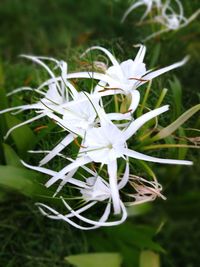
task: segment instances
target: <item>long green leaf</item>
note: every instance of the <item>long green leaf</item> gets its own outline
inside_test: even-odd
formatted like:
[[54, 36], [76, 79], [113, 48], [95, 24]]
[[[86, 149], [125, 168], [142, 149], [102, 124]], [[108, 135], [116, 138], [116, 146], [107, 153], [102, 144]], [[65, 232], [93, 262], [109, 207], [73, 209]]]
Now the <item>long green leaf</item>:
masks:
[[188, 110], [184, 113], [175, 121], [168, 126], [164, 128], [157, 134], [150, 140], [152, 141], [156, 141], [165, 138], [169, 136], [175, 131], [191, 117], [200, 110], [200, 104], [198, 104]]
[[122, 258], [120, 254], [118, 253], [87, 253], [89, 254], [84, 254], [72, 255], [65, 258], [66, 261], [73, 265], [77, 267], [120, 267], [122, 262]]
[[16, 153], [12, 148], [12, 147], [7, 144], [4, 143], [3, 146], [4, 151], [5, 163], [8, 165], [17, 167], [21, 167], [23, 166], [21, 162], [20, 163], [20, 159]]
[[48, 195], [48, 190], [42, 185], [35, 181], [39, 178], [39, 174], [35, 172], [21, 168], [10, 166], [6, 165], [8, 166], [0, 166], [0, 185], [8, 188], [9, 189], [16, 190], [20, 192], [22, 194], [29, 197], [36, 197], [42, 195]]
[[173, 100], [174, 106], [173, 104], [174, 114], [173, 119], [174, 119], [179, 116], [180, 116], [182, 109], [182, 89], [180, 81], [179, 81], [174, 75], [173, 80], [169, 80], [169, 82], [172, 92]]
[[148, 249], [153, 250], [159, 252], [165, 252], [163, 248], [157, 243], [153, 241], [153, 237], [154, 237], [156, 231], [153, 229], [147, 226], [146, 226], [133, 225], [127, 222], [119, 226], [111, 228], [107, 228], [101, 229], [110, 236], [111, 240], [115, 241], [116, 245], [119, 242], [124, 242], [139, 249]]
[[153, 50], [152, 55], [152, 56], [150, 64], [150, 69], [156, 66], [158, 60], [160, 55], [161, 48], [161, 44], [159, 43], [157, 44], [156, 44]]
[[[2, 110], [6, 108], [7, 106], [7, 100], [6, 93], [4, 87], [4, 75], [3, 71], [2, 64], [0, 64], [0, 110]], [[3, 151], [3, 147], [2, 143], [3, 141], [3, 136], [5, 135], [6, 131], [6, 123], [4, 115], [0, 115], [0, 151]], [[5, 162], [3, 155], [3, 153], [0, 153], [0, 164], [4, 164]]]

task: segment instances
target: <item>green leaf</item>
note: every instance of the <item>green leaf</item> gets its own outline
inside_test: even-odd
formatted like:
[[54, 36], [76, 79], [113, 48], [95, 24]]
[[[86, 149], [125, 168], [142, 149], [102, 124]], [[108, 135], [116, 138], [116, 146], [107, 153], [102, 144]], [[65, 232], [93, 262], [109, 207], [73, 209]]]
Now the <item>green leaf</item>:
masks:
[[19, 168], [11, 166], [0, 166], [0, 185], [6, 187], [10, 189], [19, 191], [22, 194], [29, 197], [34, 197], [42, 195], [46, 195], [48, 194], [48, 190], [42, 185], [35, 181], [39, 178], [39, 174], [35, 172], [21, 168]]
[[156, 176], [152, 169], [149, 167], [147, 163], [143, 161], [138, 160], [134, 162], [136, 163], [135, 164], [140, 168], [141, 168], [141, 170], [146, 172], [148, 175], [154, 179], [156, 179]]
[[2, 191], [0, 191], [0, 203], [1, 203], [7, 200], [7, 193]]
[[156, 66], [154, 65], [156, 65], [160, 55], [161, 48], [161, 44], [159, 43], [157, 44], [156, 44], [152, 52], [152, 56], [150, 64], [150, 69], [154, 67]]
[[[11, 135], [16, 145], [18, 151], [20, 155], [24, 155], [27, 151], [28, 150], [33, 148], [35, 143], [35, 136], [31, 129], [26, 125], [23, 126], [18, 128], [12, 131]], [[22, 122], [14, 116], [13, 116], [9, 114], [5, 114], [6, 121], [8, 128], [11, 128], [16, 125]]]
[[160, 267], [160, 259], [159, 254], [152, 252], [154, 251], [145, 250], [141, 252], [140, 257], [140, 263], [139, 267]]
[[[1, 77], [0, 79], [0, 110], [6, 109], [7, 107], [7, 100], [6, 93], [4, 87], [2, 87], [1, 82]], [[0, 116], [0, 134], [2, 141], [3, 139], [4, 134], [5, 136], [6, 130], [6, 124], [5, 117], [2, 113]]]
[[180, 116], [182, 109], [182, 89], [180, 81], [174, 76], [174, 79], [169, 81], [170, 85], [173, 95], [173, 100], [174, 106], [173, 104], [174, 114], [174, 119], [179, 116]]
[[149, 249], [160, 252], [165, 252], [163, 248], [157, 243], [153, 241], [153, 238], [156, 232], [156, 230], [146, 226], [133, 225], [133, 224], [127, 222], [119, 226], [107, 229], [107, 228], [102, 229], [102, 231], [107, 233], [107, 235], [111, 238], [112, 242], [114, 242], [117, 244], [123, 242], [140, 249]]
[[20, 163], [20, 159], [16, 153], [12, 148], [12, 147], [7, 144], [4, 143], [3, 145], [4, 153], [5, 161], [7, 165], [18, 167], [22, 167], [23, 166], [21, 162]]
[[122, 262], [122, 258], [120, 254], [118, 253], [88, 253], [84, 254], [72, 255], [65, 258], [65, 260], [74, 265], [77, 267], [120, 267]]
[[136, 216], [145, 214], [151, 211], [152, 209], [152, 203], [142, 203], [144, 204], [140, 204], [127, 207], [127, 210], [128, 216]]
[[155, 109], [160, 107], [168, 91], [168, 90], [169, 89], [166, 88], [162, 89], [162, 90], [158, 99], [155, 106]]
[[156, 141], [165, 138], [169, 136], [175, 131], [191, 117], [200, 110], [200, 104], [198, 104], [188, 110], [184, 113], [175, 121], [166, 127], [162, 129], [159, 133], [152, 138], [151, 141]]
[[[7, 106], [7, 100], [6, 93], [4, 87], [4, 75], [2, 66], [0, 63], [0, 110], [2, 110], [6, 108]], [[4, 134], [5, 136], [6, 130], [6, 123], [4, 115], [0, 115], [0, 151], [3, 151], [3, 147], [2, 145], [3, 139]], [[3, 155], [3, 153], [0, 153], [0, 163], [4, 164], [5, 162]]]

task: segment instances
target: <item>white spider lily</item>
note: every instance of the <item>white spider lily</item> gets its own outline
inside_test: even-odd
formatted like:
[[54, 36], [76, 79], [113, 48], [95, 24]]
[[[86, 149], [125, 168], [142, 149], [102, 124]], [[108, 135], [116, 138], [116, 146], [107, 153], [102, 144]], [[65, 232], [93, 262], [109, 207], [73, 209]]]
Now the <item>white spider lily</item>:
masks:
[[[96, 126], [97, 123], [96, 119], [98, 114], [93, 105], [89, 100], [87, 94], [83, 92], [79, 92], [76, 96], [73, 101], [70, 101], [62, 105], [62, 112], [61, 110], [62, 119], [56, 115], [52, 114], [49, 116], [56, 121], [65, 131], [69, 132], [66, 137], [47, 154], [40, 162], [40, 166], [46, 164], [52, 159], [66, 147], [76, 138], [79, 136], [83, 138], [88, 128]], [[99, 98], [91, 100], [96, 101], [95, 106], [101, 108], [98, 106]]]
[[[122, 223], [126, 220], [127, 216], [126, 208], [121, 200], [119, 198], [121, 210], [121, 219], [114, 221], [108, 221], [110, 215], [112, 210], [111, 209], [112, 204], [111, 197], [111, 189], [106, 181], [95, 172], [84, 166], [81, 167], [86, 170], [92, 177], [86, 178], [85, 182], [76, 179], [72, 177], [68, 178], [68, 184], [71, 185], [80, 192], [81, 196], [85, 203], [85, 205], [79, 209], [75, 210], [61, 197], [63, 204], [67, 208], [68, 212], [67, 214], [63, 215], [54, 209], [42, 203], [35, 203], [38, 207], [42, 214], [52, 219], [59, 220], [63, 220], [72, 225], [80, 229], [85, 230], [89, 230], [97, 228], [103, 226], [111, 226], [118, 225]], [[91, 208], [98, 203], [102, 203], [106, 203], [105, 209], [101, 218], [97, 221], [89, 219], [81, 214]], [[42, 167], [38, 167], [29, 165], [22, 161], [25, 166], [34, 170], [50, 175], [55, 175], [56, 172]], [[128, 179], [127, 174], [128, 176], [127, 170], [122, 179], [123, 180], [119, 182], [118, 187], [120, 189], [127, 183]], [[87, 224], [92, 225], [87, 227], [81, 226], [73, 221], [72, 218], [76, 218]], [[64, 176], [63, 180], [67, 178]], [[124, 179], [127, 181], [124, 183]]]
[[[94, 46], [86, 50], [86, 52], [82, 55], [84, 55], [92, 50], [99, 50], [105, 53], [111, 61], [113, 65], [108, 68], [105, 75], [101, 81], [100, 85], [96, 86], [95, 93], [99, 91], [101, 92], [102, 86], [106, 86], [107, 91], [103, 92], [106, 95], [119, 93], [117, 94], [133, 94], [134, 89], [136, 89], [140, 86], [149, 81], [167, 72], [179, 67], [183, 66], [187, 61], [189, 57], [185, 57], [182, 61], [175, 63], [171, 65], [155, 71], [147, 70], [144, 62], [144, 58], [146, 53], [146, 47], [139, 44], [140, 48], [134, 60], [130, 59], [126, 60], [121, 63], [119, 63], [113, 55], [106, 49], [98, 46]], [[134, 104], [135, 95], [132, 95], [132, 101]], [[106, 77], [108, 78], [106, 82]]]
[[[86, 130], [90, 127], [95, 126], [95, 119], [97, 115], [97, 110], [94, 109], [92, 101], [96, 101], [96, 107], [97, 109], [97, 104], [100, 100], [100, 94], [94, 94], [90, 95], [86, 93], [78, 92], [66, 78], [67, 76], [67, 63], [63, 61], [57, 61], [56, 59], [41, 57], [26, 56], [22, 56], [30, 59], [44, 67], [52, 77], [50, 81], [44, 83], [36, 89], [32, 89], [29, 87], [24, 87], [17, 89], [7, 95], [12, 95], [21, 91], [28, 90], [34, 90], [42, 96], [40, 100], [34, 104], [24, 105], [7, 109], [0, 111], [0, 114], [7, 112], [14, 111], [20, 112], [24, 110], [35, 110], [38, 115], [30, 119], [11, 128], [6, 135], [6, 139], [12, 131], [21, 126], [30, 123], [43, 117], [47, 116], [57, 122], [62, 127], [70, 132], [70, 134], [66, 136], [60, 144], [54, 148], [50, 154], [45, 157], [45, 159], [41, 161], [41, 165], [45, 164], [70, 143], [73, 141], [75, 137], [79, 136], [83, 137]], [[51, 69], [40, 59], [46, 60], [50, 60], [56, 63], [56, 67], [61, 68], [61, 76], [57, 79]], [[130, 113], [125, 114], [113, 113], [107, 114], [111, 120], [128, 120], [132, 119]], [[134, 94], [135, 99], [134, 103], [131, 104], [129, 109], [133, 112], [139, 104], [139, 92]], [[48, 91], [43, 93], [42, 89], [48, 85]], [[56, 115], [57, 112], [62, 118]]]
[[[47, 93], [39, 89], [33, 89], [29, 87], [25, 87], [19, 88], [8, 94], [9, 96], [22, 91], [29, 91], [31, 90], [37, 92], [42, 98], [35, 103], [19, 106], [6, 109], [0, 111], [0, 115], [7, 112], [13, 112], [16, 114], [22, 111], [27, 110], [34, 110], [38, 114], [34, 117], [11, 128], [6, 134], [5, 139], [9, 136], [11, 132], [17, 128], [46, 116], [50, 117], [54, 112], [61, 113], [62, 109], [62, 105], [69, 101], [69, 94], [68, 89], [72, 98], [76, 97], [78, 93], [74, 87], [67, 81], [63, 81], [59, 84], [56, 80], [55, 76], [48, 66], [41, 61], [39, 57], [27, 56], [22, 56], [28, 58], [41, 65], [46, 69], [52, 78], [52, 83], [48, 84], [48, 88]], [[64, 62], [59, 62], [54, 59], [48, 58], [43, 58], [45, 59], [54, 60], [58, 66], [60, 63], [60, 66], [62, 73], [67, 71], [67, 64]]]
[[146, 5], [144, 6], [146, 6], [146, 10], [142, 17], [141, 16], [140, 22], [144, 20], [149, 13], [151, 12], [154, 7], [158, 9], [160, 9], [162, 5], [161, 4], [161, 0], [139, 0], [134, 3], [134, 4], [130, 6], [124, 14], [121, 21], [123, 23], [129, 14], [135, 9], [140, 6]]
[[59, 105], [63, 103], [63, 99], [59, 94], [54, 84], [49, 85], [49, 88], [46, 93], [40, 92], [42, 91], [37, 91], [42, 97], [39, 101], [34, 104], [29, 104], [10, 108], [6, 109], [0, 111], [0, 115], [1, 114], [14, 111], [14, 115], [22, 111], [27, 110], [35, 110], [35, 112], [39, 114], [32, 118], [13, 127], [9, 130], [4, 138], [6, 139], [10, 134], [15, 129], [24, 125], [40, 119], [43, 117], [48, 116], [52, 111], [59, 112], [60, 108], [60, 106]]
[[150, 156], [128, 149], [126, 142], [130, 137], [134, 135], [139, 128], [145, 123], [151, 119], [168, 110], [168, 106], [163, 106], [163, 107], [156, 109], [145, 114], [138, 118], [129, 125], [126, 129], [122, 131], [117, 128], [114, 124], [108, 121], [101, 120], [101, 127], [97, 128], [93, 128], [88, 130], [84, 139], [83, 144], [84, 148], [80, 149], [79, 155], [76, 160], [65, 167], [49, 180], [46, 184], [47, 188], [48, 187], [55, 183], [57, 180], [61, 179], [62, 180], [65, 175], [71, 171], [79, 167], [87, 164], [92, 162], [96, 162], [102, 165], [106, 164], [109, 176], [109, 180], [111, 191], [115, 214], [120, 214], [120, 202], [115, 200], [119, 199], [119, 191], [117, 185], [117, 159], [120, 158], [130, 157], [136, 159], [152, 162], [168, 164], [176, 164], [191, 165], [192, 162], [183, 160], [163, 159]]
[[200, 13], [200, 9], [199, 9], [193, 14], [188, 18], [185, 17], [183, 7], [181, 1], [177, 0], [174, 1], [176, 2], [178, 9], [178, 10], [176, 13], [174, 10], [170, 5], [171, 1], [169, 0], [164, 4], [163, 4], [158, 16], [155, 16], [152, 20], [152, 22], [158, 23], [162, 25], [164, 28], [161, 29], [161, 30], [154, 33], [147, 37], [144, 41], [146, 41], [163, 33], [170, 31], [178, 30], [186, 26], [194, 20]]
[[[76, 138], [79, 136], [83, 139], [89, 128], [98, 127], [99, 121], [99, 114], [103, 112], [105, 114], [103, 110], [99, 105], [100, 98], [98, 94], [93, 94], [91, 95], [85, 92], [79, 92], [72, 102], [71, 100], [65, 104], [60, 106], [62, 109], [62, 119], [53, 114], [48, 115], [53, 119], [64, 129], [70, 133], [56, 146], [53, 150], [40, 161], [40, 166], [45, 164], [55, 157], [59, 153], [66, 147]], [[105, 115], [111, 120], [130, 120], [131, 118], [129, 113], [125, 114], [117, 113], [109, 113]]]
[[81, 79], [83, 78], [96, 80], [98, 83], [93, 92], [94, 94], [98, 93], [100, 97], [108, 95], [121, 94], [125, 94], [131, 96], [131, 102], [130, 109], [134, 112], [139, 102], [139, 94], [134, 92], [134, 88], [135, 89], [158, 76], [173, 69], [183, 66], [187, 62], [188, 56], [181, 61], [171, 65], [155, 71], [147, 70], [144, 62], [144, 58], [146, 51], [146, 47], [140, 44], [140, 48], [134, 60], [130, 59], [120, 63], [117, 60], [108, 50], [102, 47], [96, 46], [90, 48], [85, 51], [84, 55], [92, 50], [99, 50], [105, 53], [112, 63], [112, 66], [109, 67], [105, 73], [106, 74], [90, 71], [91, 72], [86, 72], [67, 73], [61, 77], [52, 78], [46, 81], [37, 88], [39, 90], [44, 87], [50, 84], [64, 80], [77, 79]]
[[[78, 169], [78, 167], [68, 173], [62, 180], [60, 184], [54, 194], [53, 196], [54, 198], [71, 179]], [[128, 158], [126, 158], [126, 165], [124, 173], [125, 174], [121, 177], [118, 185], [119, 189], [121, 189], [125, 187], [129, 180], [129, 167]], [[34, 170], [37, 171], [48, 174], [48, 175], [52, 175], [53, 171], [49, 170], [46, 168], [38, 166], [33, 166], [29, 165], [22, 161], [22, 162], [25, 166]], [[29, 153], [35, 153], [33, 154], [42, 153], [48, 154], [51, 152], [47, 150], [43, 150], [35, 151], [30, 150]], [[56, 157], [57, 156], [58, 156], [68, 160], [68, 161], [72, 162], [76, 161], [68, 157], [67, 157], [60, 153], [57, 153]], [[94, 175], [94, 172], [85, 166], [82, 166], [82, 168], [86, 170], [89, 173]]]

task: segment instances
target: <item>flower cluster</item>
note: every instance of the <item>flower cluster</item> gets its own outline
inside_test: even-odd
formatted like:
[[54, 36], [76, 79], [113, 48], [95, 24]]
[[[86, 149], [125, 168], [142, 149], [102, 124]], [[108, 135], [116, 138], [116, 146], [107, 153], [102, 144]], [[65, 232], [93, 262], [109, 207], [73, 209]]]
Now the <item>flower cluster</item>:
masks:
[[[141, 24], [150, 12], [151, 13], [152, 13], [151, 20], [146, 22], [155, 23], [157, 23], [161, 25], [161, 30], [155, 32], [147, 37], [144, 41], [146, 41], [154, 37], [166, 32], [173, 30], [178, 30], [186, 26], [197, 17], [200, 13], [200, 9], [199, 9], [193, 14], [188, 18], [185, 17], [184, 12], [183, 6], [180, 0], [174, 0], [173, 3], [176, 8], [175, 10], [173, 6], [172, 5], [171, 0], [168, 0], [163, 3], [162, 4], [162, 0], [139, 0], [134, 3], [134, 4], [130, 6], [126, 12], [125, 12], [121, 21], [121, 22], [125, 22], [124, 21], [131, 12], [138, 7], [141, 6], [145, 5], [146, 6], [146, 10], [144, 14], [141, 18], [139, 24]], [[157, 12], [153, 12], [154, 10]]]
[[[52, 187], [55, 192], [53, 197], [60, 198], [67, 211], [64, 214], [43, 203], [36, 203], [41, 213], [52, 219], [63, 220], [80, 229], [92, 229], [102, 226], [108, 226], [117, 225], [126, 220], [127, 216], [126, 206], [152, 201], [157, 197], [165, 198], [161, 193], [162, 189], [156, 178], [151, 181], [131, 173], [132, 169], [130, 163], [134, 160], [152, 162], [164, 164], [178, 164], [189, 165], [193, 163], [185, 160], [165, 159], [147, 155], [130, 148], [130, 141], [143, 125], [169, 109], [168, 105], [156, 108], [136, 117], [136, 112], [139, 106], [140, 96], [139, 87], [160, 75], [173, 69], [180, 67], [186, 63], [188, 58], [158, 70], [147, 70], [144, 61], [146, 46], [140, 45], [135, 60], [129, 59], [120, 63], [107, 49], [97, 46], [89, 48], [81, 57], [95, 49], [105, 54], [112, 64], [108, 67], [100, 62], [94, 62], [94, 66], [100, 64], [104, 71], [86, 71], [69, 73], [67, 63], [63, 61], [58, 61], [52, 58], [28, 56], [23, 55], [23, 57], [30, 59], [45, 68], [50, 77], [37, 88], [20, 88], [13, 91], [10, 95], [26, 90], [36, 92], [40, 97], [36, 103], [14, 107], [0, 111], [2, 113], [13, 111], [17, 113], [26, 110], [33, 110], [36, 116], [10, 129], [5, 138], [16, 128], [42, 118], [47, 117], [54, 121], [63, 131], [64, 138], [51, 150], [31, 151], [35, 153], [44, 153], [45, 155], [40, 161], [38, 166], [33, 166], [23, 162], [24, 166], [50, 176], [44, 185], [48, 188]], [[62, 158], [65, 162], [65, 166], [59, 170], [52, 170], [43, 166], [51, 161], [56, 156]], [[89, 79], [93, 81], [93, 86], [91, 90], [78, 90], [73, 80]], [[118, 97], [122, 97], [126, 106], [123, 112], [117, 109], [111, 112], [110, 101], [114, 101]], [[102, 209], [102, 214], [97, 221], [84, 215], [87, 210], [91, 210], [89, 215], [99, 213]], [[48, 65], [43, 62], [50, 60], [59, 70], [59, 75], [55, 75]], [[78, 145], [78, 151], [75, 156], [69, 148], [74, 143]], [[77, 221], [82, 221], [85, 225], [81, 225]], [[113, 219], [113, 214], [119, 216]]]

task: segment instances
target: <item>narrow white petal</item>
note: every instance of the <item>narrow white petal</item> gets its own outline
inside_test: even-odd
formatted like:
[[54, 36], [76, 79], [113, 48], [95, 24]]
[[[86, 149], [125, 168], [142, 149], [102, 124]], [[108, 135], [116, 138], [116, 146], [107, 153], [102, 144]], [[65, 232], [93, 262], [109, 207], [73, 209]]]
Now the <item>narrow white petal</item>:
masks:
[[14, 111], [16, 110], [20, 110], [21, 111], [31, 109], [36, 109], [40, 107], [36, 105], [38, 104], [28, 104], [30, 105], [25, 105], [14, 107], [8, 108], [0, 111], [0, 115], [1, 114]]
[[58, 64], [61, 62], [56, 59], [51, 57], [39, 56], [33, 56], [36, 58], [43, 60], [47, 60], [52, 61], [56, 63], [56, 65], [60, 65]]
[[73, 132], [72, 130], [67, 127], [69, 126], [65, 124], [65, 121], [58, 116], [54, 114], [51, 112], [45, 112], [45, 115], [52, 119], [56, 121], [58, 125], [59, 125], [66, 130], [74, 134], [75, 135], [80, 136], [80, 134], [78, 133]]
[[144, 76], [143, 79], [151, 80], [156, 77], [162, 75], [162, 74], [172, 70], [176, 68], [178, 68], [184, 65], [189, 59], [189, 58], [187, 55], [182, 61], [178, 62], [175, 63], [171, 65], [158, 70], [150, 73]]
[[[95, 221], [87, 218], [81, 215], [80, 214], [80, 213], [72, 209], [66, 202], [62, 197], [62, 200], [65, 206], [74, 216], [83, 221], [89, 224], [91, 224], [97, 226], [102, 226], [104, 225], [106, 220], [108, 219], [110, 212], [110, 203], [108, 203], [102, 217], [101, 217], [99, 221]], [[90, 208], [89, 206], [88, 208]]]
[[137, 130], [141, 127], [147, 122], [153, 118], [165, 112], [170, 108], [168, 107], [170, 106], [166, 105], [165, 106], [158, 108], [154, 110], [148, 112], [144, 114], [132, 122], [124, 132], [124, 135], [127, 141], [133, 134], [135, 134]]
[[168, 159], [158, 158], [146, 155], [129, 149], [124, 149], [123, 152], [126, 155], [133, 158], [137, 159], [151, 162], [167, 164], [184, 165], [191, 165], [194, 164], [190, 161], [184, 160], [180, 160]]
[[75, 73], [71, 73], [67, 74], [66, 78], [68, 79], [81, 78], [86, 78], [93, 79], [101, 81], [103, 81], [109, 84], [113, 84], [114, 80], [110, 77], [108, 75], [96, 72], [79, 72]]
[[30, 165], [26, 163], [22, 160], [21, 159], [21, 163], [26, 167], [33, 170], [49, 175], [53, 176], [56, 175], [57, 172], [54, 171], [43, 167], [41, 167]]
[[59, 144], [50, 151], [51, 152], [47, 154], [40, 162], [40, 166], [41, 166], [47, 163], [52, 159], [66, 147], [74, 140], [74, 136], [72, 134], [68, 134]]
[[127, 17], [132, 11], [133, 10], [138, 7], [144, 4], [143, 1], [139, 1], [129, 7], [125, 13], [124, 14], [121, 20], [121, 23], [123, 23]]
[[9, 135], [10, 135], [12, 131], [20, 127], [30, 123], [41, 118], [45, 116], [44, 114], [41, 114], [33, 118], [21, 123], [14, 126], [10, 129], [9, 130], [5, 136], [4, 139], [7, 139]]
[[18, 88], [6, 94], [6, 96], [10, 96], [19, 92], [24, 91], [33, 91], [34, 89], [30, 87], [20, 87], [22, 88]]
[[[81, 213], [82, 213], [87, 210], [93, 206], [98, 202], [95, 201], [93, 201], [89, 203], [77, 210], [76, 209], [76, 213], [80, 214]], [[75, 215], [72, 213], [65, 215], [65, 217], [70, 218], [74, 217]]]
[[105, 222], [105, 220], [107, 220], [110, 213], [110, 203], [108, 203], [105, 210], [103, 215], [99, 221], [96, 221], [88, 219], [80, 215], [75, 211], [63, 200], [63, 201], [65, 205], [74, 215], [75, 216], [81, 220], [89, 224], [92, 224], [100, 227], [101, 226], [112, 226], [121, 224], [126, 218], [127, 216], [126, 210], [122, 202], [120, 200], [120, 206], [122, 210], [122, 218], [119, 220], [111, 222]]
[[129, 180], [129, 173], [130, 175], [129, 168], [129, 164], [127, 161], [125, 171], [123, 176], [118, 185], [118, 188], [121, 189], [125, 187]]
[[106, 115], [109, 119], [109, 120], [113, 121], [111, 120], [130, 120], [130, 114], [128, 113], [125, 114], [121, 113], [107, 113]]
[[46, 70], [50, 75], [53, 79], [53, 80], [60, 92], [61, 92], [61, 89], [59, 83], [58, 83], [54, 74], [48, 66], [37, 57], [28, 55], [23, 55], [23, 54], [19, 56], [32, 60], [34, 62], [35, 62], [43, 67], [45, 68], [43, 69], [47, 69]]
[[131, 103], [129, 107], [129, 111], [130, 109], [131, 113], [135, 113], [134, 112], [137, 108], [139, 104], [140, 100], [140, 95], [139, 91], [135, 90], [132, 90], [131, 95]]
[[65, 175], [74, 169], [82, 166], [83, 165], [87, 164], [87, 163], [91, 162], [90, 158], [88, 157], [80, 157], [82, 158], [77, 158], [76, 160], [65, 167], [59, 172], [54, 176], [51, 178], [49, 180], [45, 185], [47, 187], [49, 187], [57, 181], [57, 180], [62, 179], [63, 179]]
[[80, 183], [82, 183], [81, 180], [79, 184], [75, 183], [74, 179], [72, 178], [74, 174], [75, 174], [78, 169], [79, 168], [75, 168], [75, 169], [69, 172], [63, 179], [57, 189], [53, 196], [54, 197], [60, 192], [67, 182], [71, 182], [72, 184], [77, 185], [80, 187], [82, 187]]
[[142, 45], [140, 45], [140, 48], [134, 60], [134, 62], [141, 63], [143, 62], [146, 52], [146, 46]]
[[105, 53], [108, 57], [114, 66], [118, 66], [120, 69], [120, 65], [119, 63], [116, 59], [112, 54], [113, 53], [111, 53], [106, 49], [102, 47], [98, 46], [93, 46], [89, 48], [80, 56], [82, 57], [84, 56], [89, 52], [93, 50], [99, 50]]
[[[79, 210], [75, 211], [63, 200], [64, 203], [71, 213], [72, 214], [65, 215], [65, 216], [57, 212], [57, 211], [50, 207], [42, 203], [36, 203], [36, 204], [43, 215], [48, 217], [49, 218], [57, 220], [63, 220], [75, 227], [82, 230], [88, 230], [95, 229], [102, 226], [111, 226], [118, 225], [122, 223], [126, 220], [127, 216], [126, 208], [122, 202], [120, 202], [121, 207], [122, 211], [122, 215], [121, 219], [116, 221], [110, 222], [106, 222], [109, 216], [111, 207], [110, 203], [108, 203], [103, 214], [101, 218], [97, 221], [90, 220], [80, 215], [82, 212], [88, 209], [97, 202], [92, 202], [91, 205], [87, 205]], [[79, 225], [75, 223], [71, 220], [68, 218], [74, 217], [74, 216], [85, 222], [89, 224], [91, 224], [94, 226], [84, 227]], [[55, 215], [48, 214], [44, 209], [48, 210], [50, 212]]]
[[115, 159], [115, 161], [108, 163], [107, 169], [108, 167], [109, 180], [111, 193], [113, 205], [114, 210], [114, 214], [120, 214], [121, 209], [120, 206], [120, 199], [118, 186], [117, 181], [117, 162]]
[[[36, 203], [36, 204], [38, 207], [41, 213], [45, 216], [51, 219], [60, 220], [62, 220], [77, 228], [81, 230], [89, 230], [98, 228], [100, 226], [84, 227], [79, 225], [71, 220], [66, 216], [63, 215], [59, 213], [55, 210], [48, 206], [42, 203]], [[55, 215], [51, 215], [47, 213], [44, 209], [48, 210], [49, 211]]]

